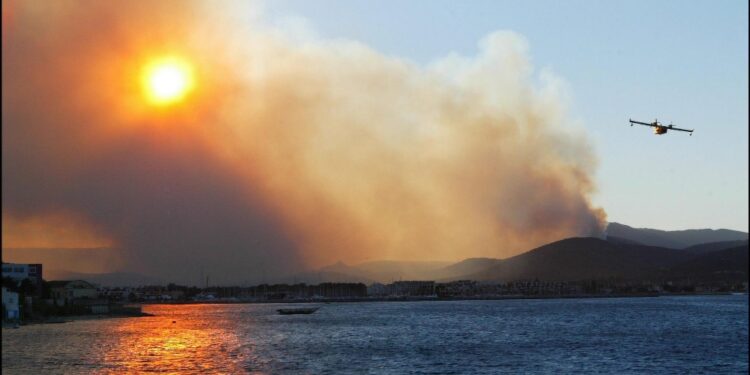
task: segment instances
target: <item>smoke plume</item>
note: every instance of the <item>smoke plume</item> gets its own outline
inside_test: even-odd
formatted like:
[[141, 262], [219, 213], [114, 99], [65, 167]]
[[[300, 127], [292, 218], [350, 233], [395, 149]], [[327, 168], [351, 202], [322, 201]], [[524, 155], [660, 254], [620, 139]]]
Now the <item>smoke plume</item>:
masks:
[[[371, 259], [420, 260], [457, 260], [473, 256], [506, 257], [564, 237], [597, 234], [602, 228], [605, 213], [589, 203], [596, 160], [585, 138], [570, 125], [561, 82], [549, 73], [534, 74], [524, 38], [511, 32], [494, 32], [480, 41], [476, 57], [451, 55], [425, 66], [382, 54], [358, 42], [291, 37], [262, 23], [235, 18], [236, 3], [58, 1], [54, 2], [3, 2], [3, 12], [12, 14], [12, 23], [3, 29], [2, 196], [3, 216], [18, 221], [69, 217], [91, 237], [106, 238], [121, 251], [122, 261], [112, 266], [191, 282], [203, 271], [219, 282], [257, 282], [265, 278], [337, 261], [355, 262]], [[183, 103], [157, 109], [144, 101], [138, 78], [139, 69], [151, 59], [176, 54], [195, 64], [196, 87]]]

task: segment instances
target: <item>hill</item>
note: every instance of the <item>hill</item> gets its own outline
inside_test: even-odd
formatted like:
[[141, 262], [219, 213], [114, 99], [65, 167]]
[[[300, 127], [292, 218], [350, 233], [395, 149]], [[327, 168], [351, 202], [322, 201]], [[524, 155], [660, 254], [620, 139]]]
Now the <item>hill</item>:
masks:
[[447, 281], [456, 280], [464, 278], [468, 275], [476, 274], [484, 271], [503, 262], [502, 260], [494, 258], [469, 258], [438, 270], [434, 277], [438, 280], [443, 281]]
[[725, 229], [696, 229], [672, 231], [668, 231], [645, 228], [636, 228], [613, 222], [609, 223], [605, 231], [607, 238], [613, 237], [621, 241], [626, 240], [645, 245], [679, 249], [701, 244], [715, 242], [748, 240], [748, 233]]
[[690, 252], [694, 254], [703, 254], [716, 251], [723, 250], [736, 247], [748, 246], [748, 240], [742, 240], [740, 241], [725, 241], [708, 243], [697, 245], [691, 246], [684, 249], [686, 251]]
[[[716, 264], [711, 257], [697, 259], [694, 264], [689, 262], [697, 257], [739, 246], [747, 247], [747, 241], [725, 241], [700, 244], [683, 249], [677, 249], [643, 245], [631, 240], [614, 237], [606, 240], [595, 238], [571, 238], [551, 243], [507, 259], [483, 258], [471, 258], [441, 267], [439, 262], [406, 262], [386, 261], [365, 263], [351, 266], [340, 262], [323, 268], [319, 271], [323, 277], [317, 282], [330, 281], [351, 281], [388, 283], [397, 280], [433, 280], [445, 282], [463, 279], [482, 281], [506, 281], [535, 279], [554, 281], [570, 281], [612, 278], [634, 280], [683, 279], [691, 269], [701, 274], [714, 272], [712, 265]], [[701, 268], [701, 262], [705, 262], [706, 267]], [[324, 276], [339, 275], [338, 278]]]
[[748, 245], [746, 241], [745, 245], [715, 251], [698, 255], [686, 261], [677, 264], [671, 267], [663, 273], [664, 279], [675, 280], [686, 280], [702, 282], [739, 282], [748, 280]]
[[649, 246], [621, 244], [595, 238], [570, 238], [542, 246], [523, 254], [499, 261], [497, 264], [483, 271], [461, 277], [467, 279], [490, 281], [507, 281], [535, 279], [553, 281], [570, 281], [611, 278], [634, 279], [653, 277], [655, 271], [688, 260], [694, 256], [689, 253], [679, 250]]

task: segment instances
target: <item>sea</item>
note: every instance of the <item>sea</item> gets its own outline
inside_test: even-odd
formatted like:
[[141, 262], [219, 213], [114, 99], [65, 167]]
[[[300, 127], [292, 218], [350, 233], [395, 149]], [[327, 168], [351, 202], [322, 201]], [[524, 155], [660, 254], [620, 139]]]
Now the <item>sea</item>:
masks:
[[719, 296], [671, 296], [632, 298], [533, 299], [503, 300], [328, 303], [311, 315], [279, 315], [278, 308], [311, 305], [255, 304], [144, 305], [144, 311], [155, 315], [150, 317], [84, 320], [58, 324], [32, 325], [2, 329], [2, 374], [82, 374], [163, 373], [186, 374], [613, 374], [748, 374], [748, 295], [723, 295]]

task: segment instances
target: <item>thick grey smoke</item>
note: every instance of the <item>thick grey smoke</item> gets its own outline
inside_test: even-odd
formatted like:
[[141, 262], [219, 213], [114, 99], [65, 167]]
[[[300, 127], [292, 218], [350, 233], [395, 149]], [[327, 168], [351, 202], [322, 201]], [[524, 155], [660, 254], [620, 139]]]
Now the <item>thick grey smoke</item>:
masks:
[[[3, 216], [19, 219], [67, 214], [82, 219], [88, 230], [107, 237], [122, 251], [123, 261], [114, 267], [190, 281], [203, 270], [226, 282], [256, 282], [266, 277], [339, 260], [354, 262], [367, 259], [452, 260], [475, 256], [506, 257], [543, 243], [574, 235], [591, 235], [601, 230], [604, 214], [589, 203], [595, 159], [585, 139], [570, 129], [560, 85], [549, 73], [536, 82], [523, 38], [510, 32], [496, 32], [482, 40], [477, 57], [450, 56], [426, 67], [383, 55], [357, 42], [289, 39], [275, 29], [238, 23], [223, 11], [181, 2], [84, 3], [75, 1], [43, 7], [34, 2], [12, 3], [13, 26], [3, 30]], [[169, 108], [151, 108], [142, 98], [137, 70], [151, 58], [166, 54], [178, 54], [195, 65], [197, 87], [184, 102]]]

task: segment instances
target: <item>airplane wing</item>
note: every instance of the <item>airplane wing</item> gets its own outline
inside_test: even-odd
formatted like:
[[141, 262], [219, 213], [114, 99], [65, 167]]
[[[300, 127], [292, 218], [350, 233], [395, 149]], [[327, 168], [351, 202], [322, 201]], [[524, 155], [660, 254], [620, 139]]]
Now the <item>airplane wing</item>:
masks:
[[675, 130], [687, 132], [692, 133], [694, 130], [683, 129], [674, 127], [669, 127], [669, 130]]
[[655, 127], [655, 125], [647, 123], [631, 120], [629, 120], [632, 127], [632, 124], [638, 124], [653, 127]]

